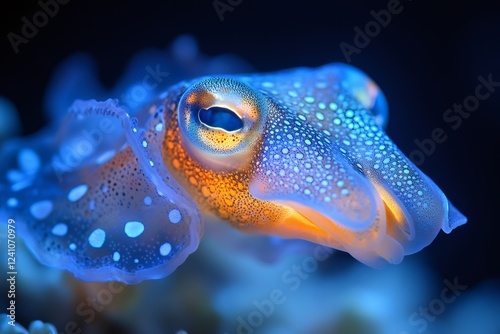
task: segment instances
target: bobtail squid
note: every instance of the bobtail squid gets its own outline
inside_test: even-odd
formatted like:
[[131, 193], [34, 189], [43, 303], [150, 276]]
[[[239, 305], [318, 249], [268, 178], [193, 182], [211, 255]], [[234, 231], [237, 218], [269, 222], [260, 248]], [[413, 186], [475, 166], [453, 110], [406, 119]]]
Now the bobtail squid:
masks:
[[388, 114], [385, 97], [377, 85], [363, 72], [346, 64], [335, 63], [314, 69], [298, 68], [263, 74], [206, 76], [178, 83], [157, 96], [134, 115], [117, 100], [75, 100], [63, 121], [30, 137], [10, 140], [3, 146], [0, 173], [0, 207], [4, 217], [15, 219], [19, 234], [42, 264], [67, 269], [80, 279], [88, 281], [116, 280], [128, 283], [163, 277], [173, 272], [198, 247], [203, 230], [203, 215], [213, 215], [245, 233], [272, 235], [287, 238], [299, 238], [347, 252], [366, 265], [378, 267], [388, 263], [398, 264], [407, 255], [417, 252], [431, 243], [441, 229], [447, 233], [466, 222], [466, 218], [453, 207], [441, 190], [402, 153], [383, 131]]

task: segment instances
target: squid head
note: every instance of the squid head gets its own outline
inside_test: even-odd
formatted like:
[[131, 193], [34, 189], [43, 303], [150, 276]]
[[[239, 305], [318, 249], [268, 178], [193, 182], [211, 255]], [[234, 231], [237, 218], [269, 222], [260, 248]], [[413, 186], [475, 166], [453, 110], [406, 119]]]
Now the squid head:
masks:
[[168, 112], [164, 115], [168, 130], [163, 143], [163, 158], [168, 170], [193, 197], [203, 210], [226, 220], [236, 228], [248, 233], [258, 233], [305, 239], [348, 252], [359, 260], [371, 266], [380, 266], [386, 263], [399, 263], [404, 255], [417, 252], [430, 243], [441, 229], [448, 233], [457, 226], [465, 223], [465, 218], [449, 202], [440, 189], [407, 158], [386, 135], [383, 129], [388, 115], [386, 100], [378, 86], [361, 71], [343, 64], [332, 64], [316, 69], [299, 68], [271, 74], [205, 78], [182, 84], [169, 91], [163, 103]]

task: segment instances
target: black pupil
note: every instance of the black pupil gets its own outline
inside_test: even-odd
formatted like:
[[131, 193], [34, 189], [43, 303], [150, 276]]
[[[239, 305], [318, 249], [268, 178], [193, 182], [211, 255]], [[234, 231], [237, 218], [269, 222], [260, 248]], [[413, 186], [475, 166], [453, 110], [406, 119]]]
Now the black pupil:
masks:
[[199, 114], [199, 118], [202, 123], [210, 127], [215, 128], [220, 128], [227, 131], [235, 131], [241, 129], [243, 126], [243, 122], [236, 113], [229, 109], [221, 107], [214, 107], [207, 109], [200, 109]]

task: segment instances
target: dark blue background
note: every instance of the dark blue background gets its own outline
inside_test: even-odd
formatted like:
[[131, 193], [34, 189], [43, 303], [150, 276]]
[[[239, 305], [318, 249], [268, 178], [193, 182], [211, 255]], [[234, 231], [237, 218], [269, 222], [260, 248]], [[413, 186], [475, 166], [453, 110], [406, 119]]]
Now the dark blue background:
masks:
[[[498, 135], [500, 126], [500, 90], [487, 100], [455, 131], [442, 120], [443, 113], [455, 103], [460, 103], [475, 91], [478, 76], [491, 74], [500, 82], [500, 12], [485, 1], [405, 1], [401, 2], [404, 8], [360, 53], [352, 56], [352, 64], [367, 72], [381, 86], [387, 97], [391, 111], [388, 132], [393, 141], [407, 154], [416, 148], [414, 140], [428, 138], [433, 128], [440, 127], [446, 131], [449, 139], [436, 147], [436, 152], [427, 158], [421, 169], [433, 179], [453, 202], [469, 219], [468, 224], [447, 235], [441, 233], [432, 245], [425, 249], [434, 268], [444, 278], [459, 276], [462, 283], [472, 286], [485, 278], [500, 277], [500, 225], [496, 210], [500, 207], [498, 165], [495, 160], [500, 151]], [[109, 1], [105, 2], [73, 0], [61, 7], [59, 13], [26, 45], [21, 45], [19, 54], [14, 53], [6, 36], [9, 31], [20, 33], [22, 16], [31, 17], [39, 8], [36, 2], [3, 2], [0, 6], [1, 19], [0, 60], [0, 94], [12, 100], [21, 112], [25, 133], [31, 133], [47, 122], [42, 115], [43, 96], [52, 72], [62, 60], [78, 51], [88, 52], [95, 57], [99, 66], [100, 78], [109, 88], [118, 79], [130, 57], [145, 47], [165, 48], [178, 34], [189, 33], [197, 38], [201, 51], [210, 55], [233, 53], [247, 60], [260, 72], [299, 66], [318, 66], [330, 62], [345, 61], [339, 46], [341, 42], [353, 43], [355, 25], [362, 28], [372, 19], [369, 11], [386, 9], [388, 1], [280, 1], [244, 0], [220, 21], [211, 1]]]

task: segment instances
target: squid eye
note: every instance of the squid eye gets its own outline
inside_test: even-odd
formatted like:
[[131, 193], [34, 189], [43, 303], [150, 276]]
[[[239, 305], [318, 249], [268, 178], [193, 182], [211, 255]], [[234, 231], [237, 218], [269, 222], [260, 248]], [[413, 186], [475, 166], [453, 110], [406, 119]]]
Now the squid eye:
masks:
[[267, 105], [264, 97], [260, 92], [241, 82], [230, 78], [221, 78], [213, 77], [200, 80], [187, 89], [180, 99], [178, 106], [178, 119], [183, 147], [197, 160], [206, 167], [215, 170], [224, 171], [242, 168], [250, 162], [252, 157], [251, 150], [255, 149], [264, 128], [264, 121], [267, 115]]
[[228, 132], [235, 131], [239, 130], [243, 128], [243, 122], [239, 116], [236, 113], [229, 109], [220, 107], [214, 107], [207, 109], [201, 109], [199, 112], [199, 119], [202, 124], [208, 127], [216, 129], [220, 129], [224, 130]]

